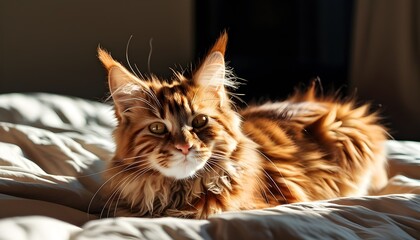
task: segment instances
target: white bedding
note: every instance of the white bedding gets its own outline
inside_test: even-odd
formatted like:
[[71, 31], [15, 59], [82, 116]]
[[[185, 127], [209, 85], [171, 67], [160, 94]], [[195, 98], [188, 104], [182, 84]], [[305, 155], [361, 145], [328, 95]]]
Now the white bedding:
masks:
[[284, 205], [269, 209], [226, 213], [214, 216], [207, 220], [193, 220], [170, 218], [120, 218], [98, 219], [103, 203], [99, 198], [98, 191], [104, 181], [101, 177], [105, 162], [111, 158], [114, 147], [111, 134], [114, 123], [112, 108], [105, 104], [72, 97], [41, 93], [32, 94], [0, 94], [0, 239], [34, 240], [65, 239], [420, 239], [420, 142], [391, 140], [387, 142], [388, 154], [390, 161], [390, 180], [380, 195], [335, 199], [327, 201], [312, 202]]

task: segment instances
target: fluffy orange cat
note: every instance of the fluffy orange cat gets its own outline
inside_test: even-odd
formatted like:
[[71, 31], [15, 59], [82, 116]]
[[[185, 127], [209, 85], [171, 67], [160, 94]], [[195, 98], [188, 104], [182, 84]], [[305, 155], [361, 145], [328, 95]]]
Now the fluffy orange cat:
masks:
[[118, 124], [114, 132], [116, 152], [105, 173], [107, 191], [105, 197], [108, 215], [150, 217], [170, 216], [188, 218], [204, 218], [221, 212], [263, 208], [283, 204], [368, 194], [384, 185], [387, 179], [383, 144], [387, 137], [386, 129], [380, 124], [378, 114], [370, 111], [369, 105], [357, 105], [354, 100], [340, 100], [336, 97], [317, 94], [316, 81], [305, 91], [298, 91], [285, 101], [249, 106], [239, 111], [235, 108], [230, 90], [237, 86], [234, 77], [225, 64], [224, 57], [227, 41], [227, 34], [223, 32], [190, 79], [181, 73], [175, 73], [173, 79], [161, 80], [154, 76], [146, 78], [136, 76], [125, 68], [102, 49], [98, 50], [99, 57], [108, 71], [109, 85]]

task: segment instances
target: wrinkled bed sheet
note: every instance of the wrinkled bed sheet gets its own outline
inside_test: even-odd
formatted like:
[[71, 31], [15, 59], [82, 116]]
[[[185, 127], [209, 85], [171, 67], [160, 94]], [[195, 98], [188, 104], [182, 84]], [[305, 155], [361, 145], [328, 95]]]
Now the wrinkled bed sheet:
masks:
[[222, 213], [205, 220], [198, 220], [167, 218], [98, 218], [102, 211], [103, 202], [98, 196], [104, 181], [101, 176], [104, 169], [104, 163], [111, 158], [114, 147], [112, 132], [115, 122], [111, 106], [106, 104], [73, 97], [42, 93], [0, 95], [0, 239], [34, 240], [85, 239], [342, 239], [420, 239], [420, 142], [391, 140], [387, 142], [390, 178], [387, 186], [376, 196], [368, 196], [334, 199], [327, 201], [310, 202], [284, 205], [261, 210]]

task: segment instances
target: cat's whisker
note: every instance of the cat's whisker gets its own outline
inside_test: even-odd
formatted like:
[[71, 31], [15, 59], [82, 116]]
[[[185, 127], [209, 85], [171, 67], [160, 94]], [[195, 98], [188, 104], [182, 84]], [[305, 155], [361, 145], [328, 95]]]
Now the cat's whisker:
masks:
[[139, 69], [137, 65], [138, 64], [134, 64], [136, 71], [136, 73], [142, 78], [140, 79], [145, 79], [145, 78]]
[[86, 174], [78, 176], [80, 178], [90, 177], [93, 176], [105, 173], [106, 172], [112, 171], [114, 169], [119, 167], [109, 167], [111, 168], [107, 168], [104, 170], [89, 174]]
[[[268, 187], [265, 183], [264, 179], [261, 179], [259, 175], [255, 174], [255, 176], [257, 180], [259, 183], [260, 190], [261, 190], [267, 201], [268, 201], [268, 198], [266, 192], [267, 190], [273, 198], [273, 199], [277, 199], [276, 198], [274, 194]], [[222, 154], [213, 154], [217, 157], [215, 158], [211, 158], [209, 161], [209, 165], [208, 165], [210, 168], [212, 163], [214, 165], [223, 171], [227, 173], [229, 172], [215, 160], [226, 160], [226, 156], [225, 156]], [[244, 164], [248, 166], [253, 167], [252, 165], [248, 164], [245, 162], [244, 162], [240, 164]], [[218, 172], [214, 170], [216, 173]], [[263, 171], [266, 173], [264, 169]], [[236, 159], [239, 160], [241, 159]], [[281, 190], [280, 193], [281, 195]]]
[[[154, 109], [155, 107], [151, 102], [143, 97], [137, 96], [135, 97], [127, 98], [123, 99], [119, 99], [117, 102], [135, 101], [139, 101], [144, 103], [148, 105], [151, 109]], [[141, 91], [146, 91], [142, 89]]]
[[220, 167], [218, 168], [225, 172], [227, 172], [224, 168], [215, 161], [213, 160], [215, 159], [210, 159], [205, 166], [205, 168], [210, 168], [210, 170], [212, 170], [216, 175], [217, 173], [218, 177], [222, 177], [220, 175], [211, 165], [216, 165], [214, 166]]
[[135, 162], [128, 165], [120, 171], [107, 179], [104, 183], [102, 183], [100, 187], [96, 190], [91, 199], [88, 205], [87, 210], [88, 214], [90, 209], [93, 202], [93, 201], [95, 198], [99, 193], [105, 186], [107, 184], [120, 174], [123, 174], [125, 171], [133, 169], [138, 167], [134, 164], [138, 164]]
[[[239, 96], [244, 96], [244, 94], [241, 94], [228, 92], [228, 95], [232, 97], [232, 98], [237, 100], [239, 101], [246, 106], [248, 105], [247, 102], [246, 102]], [[237, 112], [238, 110], [238, 109], [234, 101], [232, 101], [232, 107], [234, 107]]]
[[[146, 171], [146, 170], [141, 168], [132, 173], [129, 173], [127, 176], [127, 178], [125, 178], [123, 183], [119, 182], [118, 186], [114, 187], [115, 190], [113, 192], [104, 205], [104, 207], [102, 211], [101, 212], [101, 217], [102, 215], [104, 210], [108, 205], [111, 206], [110, 204], [113, 202], [112, 199], [115, 198], [115, 193], [116, 195], [117, 190], [116, 188], [120, 189], [121, 185], [122, 187], [126, 181], [133, 175], [137, 172], [142, 171]], [[124, 168], [123, 170], [117, 174], [124, 173]], [[109, 217], [109, 213], [110, 209], [108, 209], [107, 217], [108, 215]], [[117, 206], [118, 206], [118, 203], [114, 205]], [[121, 190], [120, 193], [121, 195]]]
[[158, 107], [162, 109], [163, 108], [162, 105], [154, 92], [149, 89], [143, 89], [143, 93], [144, 92], [156, 103]]
[[111, 90], [107, 99], [108, 102], [110, 99], [117, 99], [113, 96], [116, 95], [120, 92], [121, 92], [121, 90], [122, 86], [114, 90]]
[[[261, 169], [265, 175], [274, 185], [277, 190], [281, 195], [285, 201], [287, 203], [288, 203], [287, 199], [277, 184], [271, 176], [262, 168]], [[226, 158], [226, 156], [222, 152], [218, 154], [217, 151], [215, 151], [212, 156], [217, 157], [221, 157], [220, 159], [222, 160]], [[276, 199], [275, 195], [269, 190], [268, 186], [263, 185], [265, 186], [265, 187], [275, 199]], [[242, 161], [241, 164], [244, 164], [249, 166], [251, 167], [255, 167], [251, 165], [244, 161]], [[230, 158], [240, 161], [241, 159]], [[287, 183], [285, 183], [287, 188], [288, 188]], [[272, 163], [272, 162], [270, 159], [269, 161]], [[279, 174], [283, 177], [281, 173]], [[264, 181], [260, 179], [263, 183]], [[292, 194], [290, 190], [289, 188], [290, 193]], [[249, 150], [253, 150], [255, 149], [251, 149]], [[257, 175], [256, 177], [258, 177]], [[261, 155], [261, 152], [260, 153]]]
[[121, 171], [116, 174], [115, 174], [111, 177], [108, 179], [103, 183], [101, 185], [96, 191], [92, 197], [90, 202], [88, 206], [88, 210], [89, 210], [93, 200], [102, 188], [115, 177], [120, 174], [126, 169], [127, 170], [129, 170], [136, 167], [135, 165], [134, 167], [134, 163], [133, 165], [127, 168], [127, 167]]
[[[105, 211], [107, 211], [107, 215], [104, 217], [109, 217], [109, 213], [111, 208], [112, 208], [113, 200], [117, 193], [117, 189], [116, 189], [112, 191], [112, 194], [110, 194], [101, 211], [99, 216], [100, 216], [101, 219], [104, 215]], [[115, 203], [115, 209], [117, 209], [117, 205]]]
[[129, 108], [128, 108], [123, 111], [123, 113], [125, 113], [134, 109], [139, 109], [152, 110], [152, 109], [145, 107], [138, 106], [134, 106]]
[[[123, 99], [116, 101], [118, 102], [135, 101], [139, 101], [144, 103], [151, 108], [146, 108], [144, 109], [149, 109], [154, 113], [155, 113], [157, 116], [159, 112], [158, 110], [151, 102], [144, 98], [140, 97], [133, 97], [135, 98]], [[134, 106], [137, 107], [142, 108], [139, 106]]]
[[[102, 174], [106, 172], [112, 171], [113, 169], [120, 168], [120, 166], [115, 166], [113, 167], [107, 167], [105, 170], [96, 172], [90, 174], [86, 174], [80, 175], [77, 177], [81, 178], [93, 176], [100, 174]], [[119, 160], [120, 159], [114, 159], [115, 161], [119, 161], [130, 160], [139, 158], [144, 157], [151, 154], [144, 154], [142, 155], [131, 157], [124, 158]], [[145, 161], [147, 160], [137, 160], [137, 162], [140, 162]]]
[[[240, 146], [238, 146], [238, 147], [253, 151], [254, 151], [259, 154], [271, 163], [275, 168], [280, 175], [281, 178], [285, 179], [285, 178], [281, 172], [271, 159], [269, 158], [263, 153], [259, 150], [254, 148], [250, 148], [242, 145]], [[287, 199], [274, 179], [264, 170], [265, 174], [275, 186], [286, 202], [287, 203], [288, 203]], [[290, 195], [294, 198], [293, 193], [290, 189], [286, 181], [284, 181], [284, 183], [286, 187], [289, 191]]]
[[[117, 213], [117, 206], [119, 205], [119, 201], [121, 198], [122, 194], [128, 186], [130, 184], [133, 182], [145, 173], [151, 170], [150, 168], [146, 168], [144, 169], [140, 169], [130, 174], [124, 181], [125, 182], [120, 182], [120, 186], [124, 186], [123, 188], [119, 187], [121, 190], [119, 192], [117, 199], [115, 203], [114, 215], [115, 217]], [[108, 213], [109, 215], [109, 212]]]
[[146, 154], [142, 154], [131, 157], [127, 157], [120, 159], [113, 159], [117, 161], [122, 161], [136, 159], [149, 156], [150, 155], [152, 154], [149, 153], [144, 153]]
[[150, 74], [151, 70], [151, 58], [153, 50], [153, 38], [150, 38], [149, 41], [149, 45], [150, 49], [148, 57], [148, 62], [147, 60], [148, 66], [148, 70]]
[[129, 67], [130, 68], [132, 73], [137, 77], [139, 76], [136, 73], [133, 69], [130, 63], [129, 58], [129, 51], [128, 51], [131, 40], [133, 36], [134, 35], [130, 35], [129, 39], [126, 46], [126, 50], [125, 54], [127, 63]]

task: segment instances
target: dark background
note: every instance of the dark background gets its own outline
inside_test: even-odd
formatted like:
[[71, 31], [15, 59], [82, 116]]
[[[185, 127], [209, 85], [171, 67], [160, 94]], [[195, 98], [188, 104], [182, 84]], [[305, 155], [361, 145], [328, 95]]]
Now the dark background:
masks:
[[127, 66], [125, 52], [130, 37], [132, 37], [129, 47], [129, 60], [143, 72], [149, 72], [148, 56], [150, 51], [150, 40], [152, 39], [151, 71], [162, 77], [169, 77], [172, 73], [170, 68], [180, 69], [188, 67], [203, 57], [223, 30], [228, 30], [229, 38], [226, 59], [238, 77], [248, 81], [239, 90], [245, 100], [266, 98], [277, 99], [286, 97], [298, 83], [306, 83], [314, 77], [320, 77], [324, 86], [333, 85], [340, 88], [347, 84], [351, 32], [352, 10], [353, 1], [341, 0], [330, 1], [320, 0], [304, 1], [300, 0], [288, 1], [265, 0], [257, 1], [225, 1], [221, 0], [195, 1], [191, 0], [171, 1], [160, 0], [150, 1], [129, 0], [121, 2], [111, 0], [93, 1], [76, 0], [72, 1], [58, 1], [52, 0], [24, 1], [0, 0], [0, 63], [0, 92], [22, 92], [41, 91], [72, 95], [96, 100], [103, 99], [107, 91], [105, 73], [96, 57], [96, 49], [98, 45], [110, 51], [113, 56]]
[[246, 85], [240, 88], [238, 92], [245, 93], [245, 101], [264, 99], [282, 99], [291, 93], [297, 85], [306, 84], [314, 78], [319, 77], [324, 87], [328, 89], [344, 88], [343, 92], [347, 92], [348, 80], [348, 72], [352, 25], [353, 1], [344, 0], [328, 1], [319, 0], [305, 1], [300, 0], [292, 1], [284, 1], [266, 0], [256, 1], [246, 0], [241, 2], [217, 0], [213, 1], [196, 1], [196, 57], [202, 56], [224, 28], [228, 31], [229, 37], [226, 59], [237, 75], [247, 81]]
[[108, 96], [108, 91], [106, 73], [97, 57], [96, 49], [99, 45], [110, 52], [115, 59], [127, 66], [126, 50], [130, 37], [132, 37], [128, 50], [128, 58], [132, 65], [137, 67], [144, 73], [149, 71], [148, 57], [151, 50], [150, 41], [152, 41], [152, 55], [150, 61], [150, 70], [158, 75], [170, 75], [170, 68], [178, 69], [178, 64], [184, 67], [192, 60], [194, 48], [194, 12], [192, 0], [126, 0], [122, 1], [112, 0], [65, 0], [61, 1], [51, 0], [24, 1], [6, 0], [0, 0], [0, 93], [15, 92], [46, 92], [69, 95], [100, 101]]

